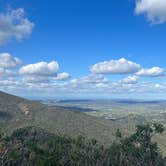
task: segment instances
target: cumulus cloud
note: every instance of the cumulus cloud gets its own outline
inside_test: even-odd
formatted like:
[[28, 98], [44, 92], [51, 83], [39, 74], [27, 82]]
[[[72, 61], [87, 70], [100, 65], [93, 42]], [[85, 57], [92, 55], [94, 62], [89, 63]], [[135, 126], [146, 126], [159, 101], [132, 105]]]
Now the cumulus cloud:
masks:
[[0, 78], [5, 77], [13, 77], [17, 75], [16, 72], [2, 68], [0, 68]]
[[102, 75], [95, 74], [91, 74], [87, 76], [86, 76], [71, 80], [71, 83], [76, 85], [77, 84], [94, 84], [98, 83], [107, 82], [107, 79]]
[[46, 76], [48, 75], [43, 76], [37, 75], [39, 76], [35, 75], [26, 75], [23, 79], [24, 82], [31, 83], [48, 83], [52, 81], [64, 81], [70, 78], [70, 74], [65, 72], [61, 73], [59, 73], [55, 76]]
[[24, 66], [20, 68], [19, 73], [21, 75], [23, 75], [23, 82], [26, 83], [35, 83], [37, 84], [42, 83], [46, 83], [50, 84], [55, 82], [58, 81], [64, 81], [70, 78], [70, 74], [65, 72], [59, 73], [58, 74], [59, 66], [58, 62], [54, 61], [49, 62], [51, 63], [44, 62], [40, 62], [33, 64], [29, 64]]
[[137, 72], [141, 67], [140, 65], [131, 61], [129, 61], [123, 58], [122, 58], [118, 60], [113, 60], [101, 62], [94, 65], [90, 68], [91, 72], [97, 74], [128, 74]]
[[136, 14], [145, 14], [148, 20], [153, 23], [161, 23], [166, 22], [166, 1], [164, 0], [136, 0], [136, 6], [135, 10]]
[[0, 80], [0, 86], [3, 87], [1, 86], [8, 88], [17, 88], [17, 86], [20, 87], [24, 84], [20, 84], [22, 83], [16, 80], [10, 79], [7, 80]]
[[52, 78], [55, 80], [62, 80], [60, 81], [66, 80], [70, 78], [70, 74], [65, 72], [61, 73], [58, 73], [56, 77]]
[[137, 72], [136, 75], [140, 76], [144, 76], [155, 77], [163, 76], [165, 71], [163, 71], [165, 70], [159, 67], [153, 67], [149, 69], [142, 69]]
[[53, 61], [49, 63], [45, 62], [40, 62], [33, 64], [29, 64], [22, 67], [21, 68], [19, 71], [20, 74], [23, 75], [30, 75], [45, 76], [51, 76], [56, 75], [56, 71], [57, 72], [59, 68], [59, 64], [55, 61]]
[[138, 81], [139, 77], [134, 75], [135, 76], [129, 76], [120, 81], [121, 83], [128, 84], [134, 84], [138, 83]]
[[32, 32], [34, 25], [35, 24], [26, 18], [24, 9], [20, 8], [19, 9], [13, 10], [11, 10], [6, 13], [0, 13], [0, 45], [2, 45], [6, 43], [11, 40], [15, 39], [19, 41], [20, 41], [25, 38], [29, 36]]
[[[129, 61], [123, 58], [118, 60], [114, 60], [102, 62], [92, 66], [91, 69], [92, 73], [86, 76], [82, 76], [78, 78], [70, 79], [69, 73], [64, 72], [60, 73], [58, 72], [59, 68], [59, 64], [55, 61], [47, 62], [40, 62], [23, 66], [18, 71], [20, 75], [17, 75], [17, 69], [16, 67], [20, 64], [20, 60], [10, 55], [11, 54], [4, 53], [2, 60], [0, 62], [0, 88], [12, 92], [18, 92], [21, 94], [26, 92], [30, 94], [42, 94], [50, 96], [51, 92], [55, 92], [60, 95], [63, 94], [91, 95], [92, 94], [96, 96], [99, 95], [106, 95], [108, 96], [112, 94], [120, 95], [123, 94], [156, 93], [160, 93], [166, 92], [166, 84], [162, 83], [157, 84], [152, 82], [144, 83], [146, 82], [138, 82], [139, 76], [148, 76], [155, 77], [160, 76], [164, 74], [164, 69], [158, 67], [154, 67], [150, 69], [146, 69], [142, 68], [139, 64]], [[104, 74], [125, 74], [126, 78], [122, 79], [121, 78], [123, 75], [116, 77], [114, 76], [110, 77]], [[129, 75], [131, 73], [134, 75]], [[119, 78], [119, 80], [116, 79]]]
[[[111, 96], [109, 95], [115, 94], [121, 96], [119, 95], [133, 94], [152, 93], [156, 93], [161, 92], [161, 88], [157, 88], [155, 84], [155, 83], [146, 82], [142, 82], [138, 83], [138, 79], [140, 79], [136, 76], [130, 76], [120, 81], [110, 81], [108, 80], [103, 82], [101, 79], [101, 81], [87, 82], [86, 79], [83, 79], [84, 77], [78, 79], [74, 79], [67, 83], [63, 85], [63, 90], [65, 86], [66, 88], [67, 86], [66, 91], [71, 91], [72, 93], [83, 94], [90, 94], [102, 95]], [[165, 90], [166, 92], [166, 85], [164, 89], [163, 85], [165, 84], [160, 84], [163, 88], [162, 94]]]
[[15, 57], [14, 57], [8, 53], [0, 53], [0, 67], [3, 68], [12, 68], [17, 66], [21, 64], [21, 60], [19, 58]]
[[46, 82], [44, 83], [49, 82], [49, 77], [44, 77], [46, 76], [42, 77], [44, 76], [40, 76], [26, 75], [28, 76], [23, 77], [23, 82], [26, 83], [37, 83], [37, 84], [42, 82]]
[[[166, 84], [162, 83], [158, 84], [147, 82], [141, 82], [136, 84], [129, 82], [125, 83], [120, 81], [111, 82], [113, 81], [102, 81], [104, 80], [98, 81], [87, 81], [87, 79], [82, 79], [83, 77], [80, 78], [71, 80], [72, 81], [60, 82], [43, 82], [45, 81], [33, 82], [35, 81], [30, 82], [18, 80], [0, 80], [0, 88], [2, 89], [9, 90], [12, 92], [18, 92], [21, 94], [22, 92], [26, 92], [30, 94], [39, 94], [42, 96], [55, 97], [54, 95], [65, 95], [69, 94], [70, 95], [82, 95], [88, 96], [91, 95], [95, 95], [95, 97], [104, 97], [102, 96], [108, 97], [112, 95], [116, 95], [119, 96], [128, 94], [129, 95], [135, 95], [147, 93], [151, 94], [162, 93], [162, 94], [166, 92]], [[81, 81], [86, 80], [83, 82]], [[57, 93], [52, 93], [55, 92]]]
[[17, 72], [14, 70], [12, 69], [14, 69], [21, 64], [21, 60], [19, 58], [15, 57], [14, 57], [8, 53], [0, 53], [0, 79], [4, 78], [8, 78], [15, 77], [17, 76]]

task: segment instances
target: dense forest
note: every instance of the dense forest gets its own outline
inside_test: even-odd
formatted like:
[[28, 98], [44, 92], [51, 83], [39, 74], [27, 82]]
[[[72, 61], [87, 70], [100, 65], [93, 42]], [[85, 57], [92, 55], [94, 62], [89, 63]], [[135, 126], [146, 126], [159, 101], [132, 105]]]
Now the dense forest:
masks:
[[149, 125], [145, 125], [137, 126], [136, 130], [137, 131], [127, 138], [124, 139], [119, 129], [116, 132], [116, 141], [108, 147], [103, 146], [94, 139], [90, 140], [84, 137], [80, 136], [76, 138], [70, 138], [66, 136], [61, 136], [48, 133], [42, 129], [38, 128], [31, 127], [23, 128], [14, 131], [12, 135], [6, 136], [4, 131], [1, 129], [0, 142], [0, 160], [1, 166], [166, 166], [166, 160], [160, 153], [156, 143], [152, 142], [152, 137], [156, 134], [161, 134], [164, 130], [163, 126], [161, 124], [157, 124]]

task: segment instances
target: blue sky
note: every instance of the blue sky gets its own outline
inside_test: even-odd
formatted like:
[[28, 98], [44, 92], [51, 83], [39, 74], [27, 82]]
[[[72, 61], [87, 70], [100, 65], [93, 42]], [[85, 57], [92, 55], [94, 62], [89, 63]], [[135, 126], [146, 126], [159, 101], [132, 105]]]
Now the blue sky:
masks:
[[[165, 43], [166, 25], [166, 2], [163, 0], [142, 0], [138, 1], [134, 0], [106, 0], [102, 1], [96, 0], [73, 0], [69, 1], [65, 0], [46, 1], [42, 0], [15, 0], [11, 1], [2, 0], [0, 3], [0, 60], [6, 63], [15, 62], [15, 66], [5, 65], [0, 63], [0, 77], [1, 90], [20, 95], [30, 97], [65, 98], [84, 98], [88, 97], [99, 98], [112, 98], [117, 97], [124, 98], [160, 98], [165, 99], [166, 85], [165, 77], [166, 57]], [[17, 57], [21, 62], [17, 64], [15, 57]], [[14, 76], [8, 72], [15, 72]], [[93, 65], [97, 64], [97, 70]], [[93, 66], [96, 70], [92, 70]], [[50, 63], [55, 61], [57, 63]]]

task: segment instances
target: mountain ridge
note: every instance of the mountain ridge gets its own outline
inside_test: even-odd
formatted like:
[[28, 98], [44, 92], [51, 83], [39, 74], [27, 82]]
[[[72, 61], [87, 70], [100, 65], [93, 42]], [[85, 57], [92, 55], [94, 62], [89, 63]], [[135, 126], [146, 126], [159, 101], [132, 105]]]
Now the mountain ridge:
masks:
[[80, 112], [71, 111], [71, 110], [67, 111], [62, 108], [54, 106], [50, 107], [35, 101], [31, 101], [17, 96], [8, 94], [0, 91], [0, 113], [7, 113], [11, 117], [3, 121], [0, 117], [0, 124], [8, 133], [12, 133], [13, 130], [24, 127], [31, 126], [39, 127], [44, 129], [47, 131], [54, 133], [58, 133], [64, 135], [68, 135], [74, 137], [80, 135], [85, 136], [89, 138], [94, 138], [103, 143], [109, 143], [113, 141], [115, 137], [114, 133], [119, 126], [107, 120], [100, 118], [93, 117]]

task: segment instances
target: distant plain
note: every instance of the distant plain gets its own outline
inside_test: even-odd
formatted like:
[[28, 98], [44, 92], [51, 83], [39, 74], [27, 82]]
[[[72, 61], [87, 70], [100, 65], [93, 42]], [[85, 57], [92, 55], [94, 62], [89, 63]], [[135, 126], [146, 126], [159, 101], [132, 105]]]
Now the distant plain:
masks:
[[[135, 128], [136, 125], [147, 123], [162, 123], [166, 128], [166, 101], [162, 100], [151, 101], [137, 100], [127, 100], [119, 99], [117, 100], [64, 100], [53, 102], [55, 101], [45, 101], [46, 104], [59, 106], [66, 110], [72, 110], [80, 112], [84, 112], [86, 114], [96, 117], [102, 118], [110, 121], [120, 126], [125, 130], [128, 132], [133, 132]], [[156, 136], [155, 141], [157, 140], [158, 143], [163, 153], [166, 155], [166, 132], [163, 132], [165, 133], [159, 136]]]

